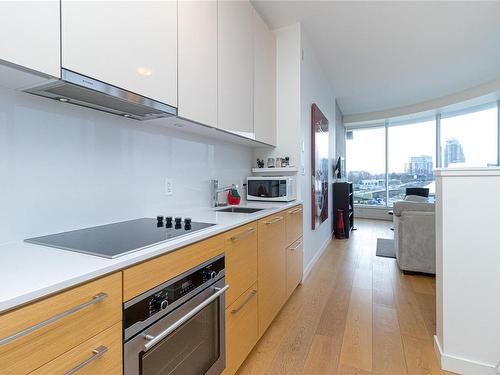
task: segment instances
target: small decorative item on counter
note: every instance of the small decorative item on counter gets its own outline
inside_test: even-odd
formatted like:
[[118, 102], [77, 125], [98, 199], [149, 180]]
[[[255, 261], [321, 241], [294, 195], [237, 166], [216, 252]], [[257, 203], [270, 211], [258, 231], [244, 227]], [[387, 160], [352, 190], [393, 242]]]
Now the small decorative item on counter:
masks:
[[239, 205], [241, 200], [241, 196], [239, 194], [236, 188], [232, 188], [228, 193], [227, 200], [229, 205]]
[[257, 167], [260, 168], [264, 168], [264, 160], [259, 158], [257, 158]]
[[290, 164], [290, 159], [287, 155], [283, 160], [282, 162], [283, 166], [284, 167], [288, 167]]
[[282, 158], [278, 157], [276, 158], [276, 162], [275, 164], [277, 168], [283, 167], [282, 166]]
[[275, 166], [275, 159], [270, 157], [270, 158], [267, 159], [267, 167], [270, 168], [274, 168]]

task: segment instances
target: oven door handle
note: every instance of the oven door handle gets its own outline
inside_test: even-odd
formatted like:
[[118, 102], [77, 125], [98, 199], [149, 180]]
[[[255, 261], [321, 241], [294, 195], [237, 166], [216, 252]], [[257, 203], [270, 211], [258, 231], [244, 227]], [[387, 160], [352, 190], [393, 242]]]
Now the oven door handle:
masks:
[[185, 315], [167, 328], [156, 336], [148, 335], [143, 336], [148, 342], [144, 346], [144, 351], [146, 352], [178, 328], [185, 323], [195, 315], [202, 310], [226, 291], [229, 287], [229, 285], [225, 285], [225, 286], [221, 288], [215, 287], [213, 288], [216, 292], [205, 300], [200, 304], [191, 310]]

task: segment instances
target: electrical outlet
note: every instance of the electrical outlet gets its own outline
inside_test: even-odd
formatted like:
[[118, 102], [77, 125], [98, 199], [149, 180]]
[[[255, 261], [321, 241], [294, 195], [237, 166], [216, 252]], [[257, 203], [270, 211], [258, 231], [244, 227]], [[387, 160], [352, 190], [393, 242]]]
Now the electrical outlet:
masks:
[[165, 195], [169, 196], [173, 195], [173, 180], [169, 178], [166, 178], [165, 181]]

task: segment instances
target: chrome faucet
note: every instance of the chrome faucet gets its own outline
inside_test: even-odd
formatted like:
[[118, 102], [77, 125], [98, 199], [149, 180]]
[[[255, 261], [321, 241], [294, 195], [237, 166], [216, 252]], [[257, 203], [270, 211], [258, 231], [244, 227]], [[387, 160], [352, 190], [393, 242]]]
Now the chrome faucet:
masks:
[[218, 197], [219, 193], [227, 191], [238, 188], [238, 185], [234, 184], [230, 186], [220, 188], [219, 185], [219, 181], [214, 179], [215, 180], [210, 180], [211, 198], [211, 206], [213, 207], [217, 207], [226, 206], [229, 204], [222, 202], [218, 202]]

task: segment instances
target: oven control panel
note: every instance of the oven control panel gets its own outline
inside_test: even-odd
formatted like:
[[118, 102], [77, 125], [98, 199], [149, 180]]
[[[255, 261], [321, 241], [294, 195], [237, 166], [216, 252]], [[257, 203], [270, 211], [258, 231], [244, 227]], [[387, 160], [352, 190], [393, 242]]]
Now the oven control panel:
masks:
[[208, 286], [224, 276], [224, 257], [222, 256], [212, 262], [188, 271], [181, 275], [157, 287], [137, 298], [138, 300], [130, 305], [125, 304], [124, 313], [124, 328], [126, 329], [137, 323], [145, 321], [156, 315], [161, 316], [170, 311]]

